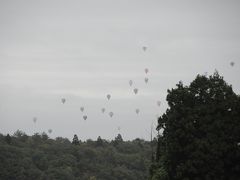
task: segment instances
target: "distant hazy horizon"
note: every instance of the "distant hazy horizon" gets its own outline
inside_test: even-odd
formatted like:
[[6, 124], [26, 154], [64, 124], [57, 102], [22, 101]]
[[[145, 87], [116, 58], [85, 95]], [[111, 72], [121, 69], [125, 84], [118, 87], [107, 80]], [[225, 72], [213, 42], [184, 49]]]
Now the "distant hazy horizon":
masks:
[[[75, 1], [51, 0], [31, 1], [4, 0], [0, 2], [0, 122], [0, 134], [13, 133], [19, 129], [30, 135], [52, 129], [51, 139], [59, 136], [71, 139], [75, 133], [81, 140], [94, 139], [100, 136], [104, 139], [113, 139], [119, 132], [127, 140], [142, 138], [149, 140], [151, 124], [157, 125], [157, 115], [163, 114], [167, 107], [166, 97], [168, 89], [174, 88], [180, 80], [187, 86], [198, 74], [206, 74], [211, 75], [216, 69], [223, 76], [227, 83], [232, 84], [235, 93], [240, 95], [240, 10], [240, 1], [234, 0], [173, 1], [139, 0], [128, 1], [124, 0], [114, 1], [85, 1], [81, 0]], [[138, 94], [134, 94], [133, 88], [138, 88]], [[113, 118], [109, 116], [108, 112], [114, 112]], [[160, 107], [156, 104], [158, 100], [162, 101]], [[34, 117], [38, 117], [36, 123], [32, 122]], [[129, 86], [129, 80], [133, 80], [133, 85]], [[107, 94], [111, 94], [111, 99], [107, 100]], [[149, 79], [148, 84], [143, 80], [147, 77]], [[106, 112], [102, 113], [101, 108], [106, 108]], [[66, 99], [65, 103], [60, 102], [62, 98]], [[84, 112], [79, 111], [84, 105]], [[144, 72], [145, 68], [149, 69], [148, 73]], [[136, 109], [141, 111], [136, 115]], [[82, 119], [87, 114], [87, 120]], [[235, 62], [234, 67], [229, 64]], [[142, 47], [147, 47], [145, 51]]]

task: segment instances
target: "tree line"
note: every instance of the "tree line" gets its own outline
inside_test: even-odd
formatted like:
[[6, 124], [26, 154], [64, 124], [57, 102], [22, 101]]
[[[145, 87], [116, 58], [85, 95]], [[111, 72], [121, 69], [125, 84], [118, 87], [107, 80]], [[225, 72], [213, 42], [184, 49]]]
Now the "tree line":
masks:
[[138, 180], [140, 179], [145, 180], [149, 177], [149, 168], [151, 164], [151, 157], [148, 155], [151, 154], [151, 146], [152, 144], [156, 149], [157, 141], [156, 138], [152, 143], [138, 138], [131, 141], [124, 141], [121, 135], [119, 134], [111, 141], [103, 139], [99, 136], [96, 141], [91, 140], [91, 139], [84, 141], [79, 140], [77, 135], [74, 135], [72, 142], [66, 138], [58, 137], [55, 139], [50, 139], [46, 133], [36, 134], [29, 136], [23, 132], [18, 130], [12, 135], [7, 134], [7, 135], [0, 134], [0, 179], [9, 180], [15, 179], [24, 180], [55, 180], [53, 179], [60, 180], [91, 180], [121, 180], [125, 179]]

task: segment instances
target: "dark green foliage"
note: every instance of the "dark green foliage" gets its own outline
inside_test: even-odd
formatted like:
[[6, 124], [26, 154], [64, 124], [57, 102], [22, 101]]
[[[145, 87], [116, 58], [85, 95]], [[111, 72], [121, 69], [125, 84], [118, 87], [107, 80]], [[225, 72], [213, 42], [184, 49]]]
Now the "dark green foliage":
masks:
[[[49, 138], [45, 133], [39, 134], [37, 133], [32, 136], [28, 136], [21, 131], [17, 131], [13, 136], [8, 136], [13, 140], [9, 145], [5, 139], [7, 137], [0, 134], [0, 179], [9, 180], [16, 179], [33, 180], [88, 180], [92, 179], [103, 180], [146, 180], [148, 176], [148, 170], [151, 162], [150, 158], [151, 150], [150, 142], [139, 139], [131, 141], [123, 141], [121, 135], [118, 135], [112, 142], [102, 139], [99, 135], [97, 141], [89, 140], [85, 142], [80, 142], [76, 135], [73, 142], [79, 142], [77, 143], [71, 143], [68, 139], [59, 137], [54, 140]], [[117, 141], [117, 144], [111, 143]]]
[[100, 136], [98, 136], [96, 144], [98, 146], [103, 146], [103, 141]]
[[75, 134], [72, 141], [72, 144], [76, 145], [80, 145], [79, 144], [78, 136]]
[[152, 166], [150, 172], [152, 175], [152, 179], [189, 180], [237, 180], [240, 176], [240, 147], [237, 145], [240, 140], [240, 97], [233, 92], [232, 87], [228, 85], [217, 72], [212, 76], [208, 77], [198, 75], [194, 81], [189, 86], [185, 86], [180, 82], [175, 89], [168, 90], [167, 100], [170, 108], [158, 119], [158, 129], [163, 129], [163, 134], [158, 138], [158, 142], [156, 162]]
[[123, 138], [122, 138], [121, 134], [118, 134], [116, 138], [115, 136], [115, 141], [119, 142], [119, 143], [123, 142]]
[[7, 144], [11, 144], [12, 140], [9, 134], [8, 133], [6, 137], [5, 138], [5, 139], [7, 143]]
[[122, 134], [118, 134], [115, 138], [115, 140], [111, 142], [115, 145], [115, 146], [123, 142], [123, 139], [121, 135]]

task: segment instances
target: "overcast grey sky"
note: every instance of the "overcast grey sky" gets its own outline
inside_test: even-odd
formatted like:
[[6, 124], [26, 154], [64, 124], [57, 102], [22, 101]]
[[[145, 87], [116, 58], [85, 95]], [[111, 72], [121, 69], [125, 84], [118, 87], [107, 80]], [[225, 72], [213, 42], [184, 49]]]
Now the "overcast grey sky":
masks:
[[[0, 0], [0, 133], [12, 133], [18, 129], [22, 130], [31, 135], [35, 132], [40, 132], [52, 129], [51, 137], [62, 136], [72, 139], [74, 133], [81, 139], [96, 139], [98, 135], [107, 139], [113, 139], [118, 132], [118, 126], [124, 139], [133, 139], [137, 137], [149, 139], [149, 133], [152, 122], [156, 124], [157, 120], [156, 115], [161, 115], [167, 107], [166, 96], [168, 88], [174, 88], [176, 83], [181, 80], [186, 85], [195, 78], [197, 74], [212, 74], [216, 68], [227, 82], [232, 85], [235, 92], [239, 95], [240, 87], [240, 1], [236, 0], [167, 1], [155, 0], [78, 0], [74, 1], [52, 0]], [[134, 96], [133, 87], [139, 88], [139, 93]], [[112, 96], [111, 101], [107, 100], [106, 96], [109, 92]], [[79, 110], [82, 105], [86, 108], [84, 114]], [[162, 101], [161, 107], [157, 107], [157, 99]], [[114, 116], [110, 119], [108, 112], [114, 111]], [[102, 106], [106, 108], [105, 114], [100, 113]], [[145, 85], [144, 78], [149, 77], [149, 83]], [[136, 107], [141, 110], [138, 116], [135, 112]], [[82, 117], [85, 114], [89, 117], [85, 122]], [[145, 75], [144, 68], [149, 68], [149, 73]], [[131, 88], [128, 83], [130, 79], [134, 82]], [[66, 98], [66, 104], [61, 103], [62, 97]], [[36, 124], [33, 123], [33, 116], [38, 118]], [[235, 66], [230, 66], [231, 61], [235, 61]], [[146, 51], [142, 50], [143, 45], [147, 47]]]

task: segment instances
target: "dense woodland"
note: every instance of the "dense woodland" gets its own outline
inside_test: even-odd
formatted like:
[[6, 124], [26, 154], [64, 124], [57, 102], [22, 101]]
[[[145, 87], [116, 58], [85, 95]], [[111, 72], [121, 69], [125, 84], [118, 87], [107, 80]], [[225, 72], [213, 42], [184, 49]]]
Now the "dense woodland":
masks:
[[144, 180], [148, 178], [149, 174], [149, 169], [151, 162], [151, 158], [152, 148], [156, 149], [157, 140], [155, 140], [151, 143], [140, 139], [136, 139], [132, 141], [123, 141], [122, 137], [120, 134], [116, 136], [114, 140], [110, 141], [105, 140], [100, 137], [95, 141], [89, 140], [82, 142], [78, 139], [77, 135], [74, 135], [73, 140], [69, 141], [68, 139], [60, 137], [51, 140], [46, 133], [36, 134], [30, 137], [21, 131], [17, 131], [12, 136], [8, 135], [0, 135], [0, 180], [11, 180], [15, 179], [22, 180], [62, 180], [92, 180], [96, 179], [103, 180], [122, 180], [126, 179], [130, 180]]

